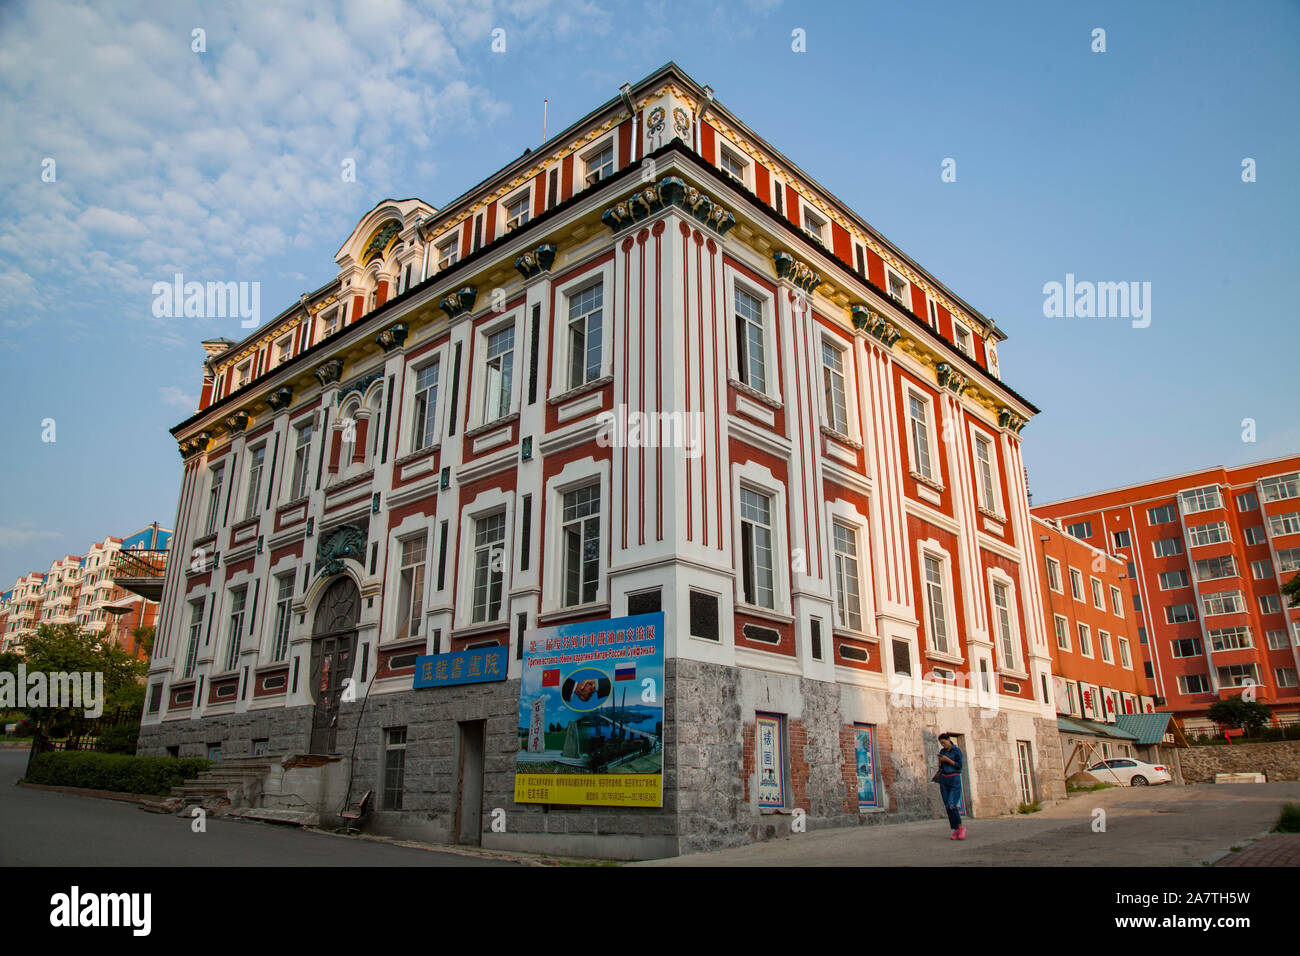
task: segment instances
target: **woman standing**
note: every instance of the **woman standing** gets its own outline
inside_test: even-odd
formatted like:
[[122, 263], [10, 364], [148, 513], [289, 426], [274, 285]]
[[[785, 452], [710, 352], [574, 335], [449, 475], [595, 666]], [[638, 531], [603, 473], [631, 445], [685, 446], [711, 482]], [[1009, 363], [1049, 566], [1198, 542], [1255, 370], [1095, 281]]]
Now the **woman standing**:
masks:
[[961, 773], [963, 762], [962, 751], [954, 744], [950, 734], [944, 733], [939, 736], [940, 745], [938, 779], [942, 798], [948, 817], [952, 834], [950, 839], [957, 840], [965, 839], [966, 831], [961, 819], [962, 798]]

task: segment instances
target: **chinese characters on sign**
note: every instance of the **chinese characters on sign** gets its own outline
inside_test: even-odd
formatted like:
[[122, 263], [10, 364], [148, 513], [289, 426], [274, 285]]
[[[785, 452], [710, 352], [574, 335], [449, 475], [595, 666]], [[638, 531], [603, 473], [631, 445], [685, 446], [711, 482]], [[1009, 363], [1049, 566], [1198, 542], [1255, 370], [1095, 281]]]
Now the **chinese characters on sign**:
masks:
[[778, 809], [786, 806], [784, 763], [783, 718], [773, 715], [757, 714], [756, 718], [758, 789], [758, 801], [760, 809]]
[[413, 685], [415, 689], [475, 683], [503, 681], [507, 680], [508, 664], [508, 647], [500, 645], [449, 653], [417, 657]]

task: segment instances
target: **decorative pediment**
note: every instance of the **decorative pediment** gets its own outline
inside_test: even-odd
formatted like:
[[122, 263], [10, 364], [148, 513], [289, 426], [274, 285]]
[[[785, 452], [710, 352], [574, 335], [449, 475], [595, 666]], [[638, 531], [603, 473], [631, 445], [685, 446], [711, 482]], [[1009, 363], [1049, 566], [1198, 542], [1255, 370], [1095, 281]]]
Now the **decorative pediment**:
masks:
[[643, 187], [604, 211], [601, 220], [615, 232], [641, 221], [650, 215], [669, 206], [677, 206], [685, 210], [703, 225], [722, 235], [735, 225], [735, 217], [710, 197], [677, 177], [668, 176], [654, 184]]
[[267, 396], [266, 400], [268, 404], [273, 411], [280, 411], [288, 407], [292, 399], [293, 392], [292, 388], [285, 386], [273, 392]]
[[326, 576], [338, 573], [344, 569], [343, 560], [351, 560], [364, 565], [367, 540], [367, 529], [360, 525], [345, 524], [322, 535], [318, 541], [316, 560], [316, 574]]
[[461, 314], [469, 312], [473, 309], [477, 297], [476, 289], [472, 287], [464, 287], [456, 292], [443, 298], [440, 304], [441, 308], [448, 314], [449, 318], [453, 318]]
[[820, 276], [804, 263], [795, 259], [789, 252], [778, 252], [773, 255], [774, 264], [779, 278], [787, 279], [800, 289], [806, 292], [810, 293], [820, 285], [822, 280]]
[[364, 394], [373, 383], [382, 379], [382, 372], [377, 372], [355, 380], [340, 388], [336, 396], [336, 405], [341, 407], [346, 397], [350, 394], [355, 393]]
[[363, 264], [382, 254], [394, 238], [400, 233], [402, 226], [400, 220], [390, 219], [380, 226], [365, 247], [360, 260]]
[[851, 309], [852, 323], [855, 328], [866, 333], [879, 341], [888, 348], [892, 348], [901, 336], [901, 332], [893, 323], [865, 305], [853, 305]]
[[548, 243], [540, 246], [534, 251], [525, 253], [516, 259], [514, 266], [525, 279], [530, 279], [542, 272], [550, 270], [554, 262], [556, 254], [556, 246]]
[[406, 325], [399, 323], [379, 333], [376, 337], [376, 341], [386, 354], [396, 349], [402, 347], [408, 335], [408, 329]]
[[335, 358], [324, 363], [315, 370], [315, 375], [323, 388], [328, 386], [329, 384], [339, 382], [343, 368], [343, 360]]

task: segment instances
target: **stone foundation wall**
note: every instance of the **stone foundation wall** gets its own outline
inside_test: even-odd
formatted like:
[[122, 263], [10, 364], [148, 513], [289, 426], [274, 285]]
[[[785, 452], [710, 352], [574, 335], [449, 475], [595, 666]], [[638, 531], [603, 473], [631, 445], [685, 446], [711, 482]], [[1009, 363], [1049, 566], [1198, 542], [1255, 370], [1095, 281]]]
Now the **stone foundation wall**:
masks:
[[1293, 740], [1242, 744], [1195, 746], [1179, 752], [1182, 774], [1186, 783], [1213, 782], [1217, 773], [1238, 772], [1258, 772], [1266, 774], [1269, 781], [1289, 781], [1300, 780], [1300, 741]]
[[[481, 842], [485, 847], [625, 859], [698, 852], [790, 835], [799, 809], [808, 830], [944, 817], [937, 786], [930, 779], [937, 764], [938, 732], [963, 733], [973, 815], [985, 817], [1014, 811], [1021, 801], [1015, 740], [1033, 743], [1036, 797], [1048, 801], [1065, 797], [1056, 722], [1009, 711], [984, 716], [965, 707], [892, 707], [884, 692], [749, 669], [672, 658], [665, 665], [663, 808], [601, 808], [517, 804], [513, 801], [519, 681], [390, 693], [341, 706], [336, 748], [350, 763], [352, 800], [373, 789], [376, 809], [368, 828], [387, 834], [444, 843], [455, 843], [462, 722], [484, 722], [484, 758]], [[208, 744], [221, 742], [224, 757], [251, 754], [253, 739], [268, 739], [268, 753], [304, 753], [309, 746], [312, 707], [302, 707], [143, 726], [138, 752], [158, 756], [177, 745], [181, 756], [204, 755]], [[784, 811], [760, 811], [754, 786], [755, 716], [759, 711], [784, 715], [787, 729], [790, 806]], [[857, 723], [875, 726], [880, 808], [858, 809], [855, 758]], [[401, 811], [382, 811], [384, 730], [406, 727], [404, 792]]]

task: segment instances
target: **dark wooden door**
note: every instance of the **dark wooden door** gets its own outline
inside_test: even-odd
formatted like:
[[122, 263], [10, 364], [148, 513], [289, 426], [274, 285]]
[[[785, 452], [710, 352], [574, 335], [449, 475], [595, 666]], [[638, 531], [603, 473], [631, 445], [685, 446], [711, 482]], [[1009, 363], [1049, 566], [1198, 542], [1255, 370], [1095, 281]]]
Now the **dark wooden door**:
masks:
[[355, 584], [349, 578], [341, 577], [327, 588], [317, 608], [314, 619], [310, 674], [311, 688], [315, 703], [308, 752], [315, 754], [330, 754], [336, 752], [340, 702], [347, 682], [351, 675], [356, 635], [356, 626], [360, 611], [360, 596]]

